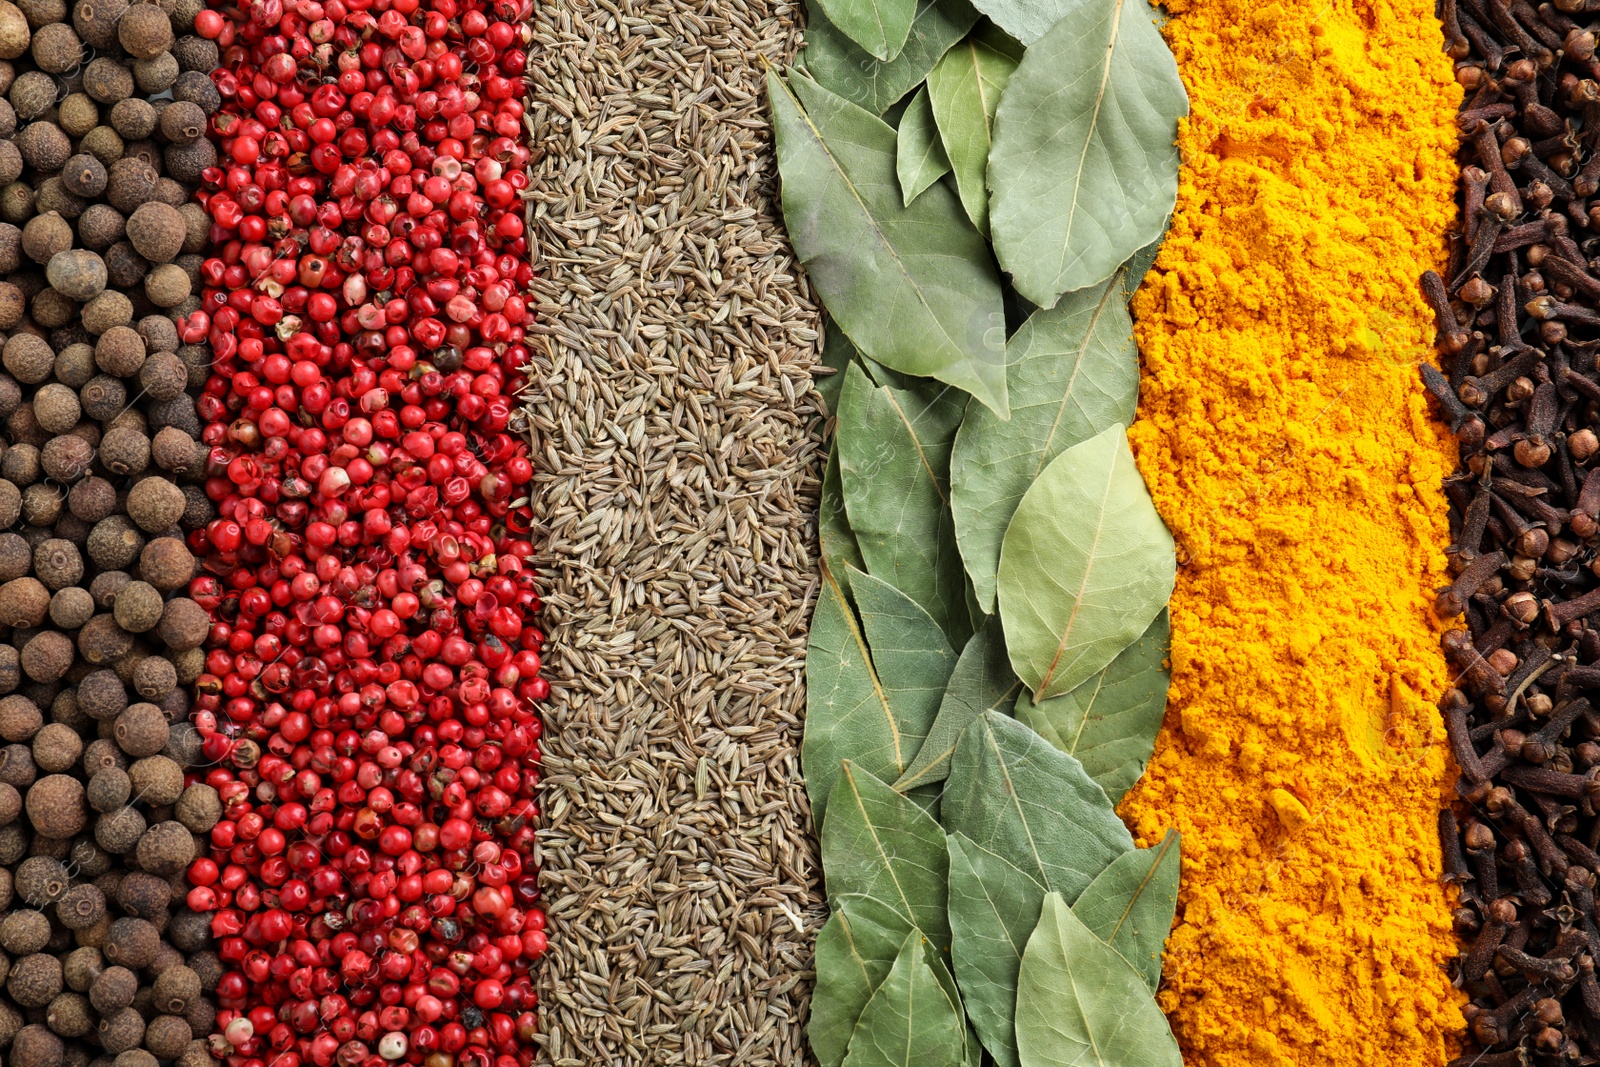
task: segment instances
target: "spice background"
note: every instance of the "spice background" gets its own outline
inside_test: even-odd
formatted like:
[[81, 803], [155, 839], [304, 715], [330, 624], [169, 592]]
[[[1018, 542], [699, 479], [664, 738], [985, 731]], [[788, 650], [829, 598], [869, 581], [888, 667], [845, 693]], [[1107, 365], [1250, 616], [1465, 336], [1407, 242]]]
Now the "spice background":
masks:
[[1449, 682], [1430, 605], [1434, 588], [1447, 583], [1445, 501], [1438, 487], [1456, 458], [1416, 382], [1433, 330], [1414, 278], [1444, 260], [1443, 235], [1456, 219], [1453, 115], [1460, 99], [1430, 3], [1330, 3], [1320, 8], [1177, 1], [1165, 28], [1193, 103], [1179, 140], [1186, 159], [1172, 231], [1134, 306], [1145, 375], [1133, 444], [1147, 482], [1179, 545], [1168, 714], [1151, 767], [1121, 808], [1143, 845], [1173, 826], [1184, 834], [1183, 884], [1160, 996], [1191, 1066], [1442, 1062], [1462, 1017], [1442, 965], [1454, 951], [1434, 825], [1449, 774], [1435, 699]]

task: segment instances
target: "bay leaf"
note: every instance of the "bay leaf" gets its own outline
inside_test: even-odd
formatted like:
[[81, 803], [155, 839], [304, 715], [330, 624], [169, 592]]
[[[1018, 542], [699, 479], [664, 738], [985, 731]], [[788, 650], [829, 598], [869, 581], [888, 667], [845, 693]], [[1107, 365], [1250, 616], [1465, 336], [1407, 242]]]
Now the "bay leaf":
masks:
[[873, 385], [862, 370], [852, 364], [842, 392], [836, 445], [847, 515], [869, 572], [906, 593], [932, 616], [955, 646], [964, 643], [971, 627], [964, 603], [963, 577], [949, 505], [949, 455], [966, 399], [953, 390], [907, 392]]
[[1070, 8], [1084, 0], [973, 0], [975, 6], [981, 14], [988, 16], [993, 23], [1023, 45], [1031, 45], [1045, 35]]
[[821, 848], [826, 888], [831, 899], [857, 895], [874, 900], [928, 937], [942, 951], [950, 945], [946, 888], [948, 863], [943, 830], [922, 809], [887, 784], [846, 760], [832, 790], [829, 818], [822, 827]]
[[916, 11], [916, 0], [817, 0], [831, 25], [841, 31], [857, 45], [874, 58], [883, 61], [893, 60], [901, 51], [906, 42]]
[[1152, 22], [1152, 10], [1144, 0], [1087, 0], [1069, 7], [1051, 29], [1030, 46], [1002, 96], [994, 124], [994, 142], [988, 164], [992, 234], [997, 257], [1018, 291], [1041, 307], [1053, 306], [1060, 294], [1100, 283], [1137, 250], [1159, 238], [1176, 203], [1179, 158], [1175, 144], [1177, 121], [1187, 113], [1187, 100], [1173, 57]]
[[832, 914], [817, 936], [814, 963], [816, 977], [807, 1032], [813, 1052], [822, 1067], [836, 1067], [842, 1060], [863, 1009], [892, 966], [911, 927], [902, 916], [871, 898], [844, 894], [831, 900]]
[[1170, 225], [1170, 217], [1161, 225], [1162, 235], [1134, 253], [1123, 266], [1117, 276], [1122, 288], [1124, 303], [1131, 302], [1135, 293], [1152, 267], [1162, 245], [1165, 233]]
[[992, 138], [994, 118], [1004, 87], [1020, 61], [1022, 53], [1008, 37], [992, 30], [977, 32], [947, 51], [928, 76], [927, 91], [937, 128], [957, 184], [959, 195], [970, 221], [986, 237], [989, 233], [986, 173]]
[[830, 317], [824, 325], [824, 343], [820, 354], [822, 366], [831, 369], [833, 373], [825, 374], [813, 373], [813, 386], [826, 403], [825, 416], [837, 416], [839, 394], [843, 384], [845, 368], [859, 355], [855, 347]]
[[1009, 421], [1001, 421], [980, 405], [969, 404], [951, 458], [951, 500], [958, 546], [981, 607], [992, 613], [996, 599], [996, 577], [1004, 535], [1021, 498], [1043, 470], [1062, 451], [1114, 425], [1132, 423], [1137, 401], [1139, 369], [1130, 316], [1116, 284], [1108, 283], [1067, 295], [1052, 309], [1035, 311], [1007, 342]]
[[1018, 970], [1026, 944], [1038, 920], [1046, 889], [1038, 880], [957, 832], [947, 836], [950, 863], [949, 886], [952, 961], [966, 1012], [984, 1046], [1000, 1067], [1017, 1067], [1018, 1060], [1013, 1025]]
[[1046, 895], [1039, 921], [1028, 942], [1019, 969], [1015, 1021], [1020, 1067], [1182, 1067], [1182, 1057], [1166, 1019], [1139, 974], [1080, 921], [1059, 893]]
[[829, 22], [815, 0], [807, 0], [806, 46], [801, 55], [805, 67], [820, 85], [875, 114], [882, 114], [924, 80], [941, 55], [971, 29], [978, 17], [967, 0], [919, 0], [906, 43], [894, 60], [885, 63], [877, 60]]
[[824, 564], [833, 575], [844, 575], [848, 566], [859, 570], [865, 568], [854, 534], [849, 525], [840, 477], [837, 442], [825, 466], [819, 502], [819, 544]]
[[966, 1029], [959, 1004], [952, 1003], [928, 962], [927, 950], [921, 935], [915, 931], [907, 936], [891, 968], [865, 1007], [851, 1039], [843, 1067], [965, 1067]]
[[1140, 637], [1116, 656], [1108, 666], [1064, 695], [1035, 704], [1025, 691], [1016, 701], [1015, 716], [1063, 752], [1074, 755], [1117, 804], [1144, 772], [1164, 717], [1170, 677], [1164, 665], [1170, 642], [1169, 614], [1164, 608]]
[[1021, 499], [1005, 533], [997, 575], [997, 601], [1014, 670], [1033, 692], [1036, 703], [1068, 692], [1108, 665], [1126, 647], [1140, 637], [1167, 602], [1174, 586], [1176, 565], [1174, 541], [1157, 512], [1137, 468], [1122, 427], [1118, 424], [1060, 453], [1045, 468]]
[[816, 825], [826, 826], [826, 807], [843, 758], [853, 759], [858, 767], [889, 781], [901, 777], [932, 725], [956, 656], [931, 618], [907, 596], [888, 584], [859, 571], [847, 570], [844, 578], [860, 614], [860, 629], [845, 597], [839, 576], [824, 570], [822, 595], [812, 627], [807, 659], [807, 717], [802, 744], [802, 761]]
[[915, 94], [900, 121], [896, 135], [896, 170], [904, 204], [908, 206], [930, 185], [950, 171], [950, 161], [941, 142], [925, 88]]
[[942, 780], [948, 772], [949, 760], [962, 733], [971, 722], [987, 711], [1000, 710], [1013, 703], [1021, 686], [1010, 666], [999, 619], [991, 617], [968, 642], [950, 675], [935, 718], [925, 740], [905, 774], [893, 785], [902, 791]]
[[816, 290], [843, 331], [863, 353], [901, 372], [931, 377], [973, 394], [1002, 416], [1006, 414], [1003, 309], [999, 277], [984, 240], [962, 217], [958, 199], [938, 182], [906, 207], [896, 174], [895, 130], [871, 113], [821, 87], [803, 72], [793, 71], [788, 83], [768, 72], [785, 220], [791, 241]]
[[991, 710], [972, 722], [963, 733], [952, 757], [941, 808], [945, 830], [963, 835], [1073, 901], [1114, 858], [1134, 848], [1132, 839], [1101, 787], [1090, 779], [1076, 759], [1060, 752], [1022, 724]]
[[[1089, 930], [1113, 949], [1139, 973], [1152, 993], [1158, 988], [1161, 976], [1163, 948], [1174, 919], [1180, 870], [1180, 836], [1172, 830], [1155, 846], [1122, 854], [1101, 872], [1073, 905], [1073, 911]], [[954, 925], [954, 909], [951, 916], [956, 946], [960, 943], [959, 929]], [[952, 865], [952, 902], [955, 879]]]

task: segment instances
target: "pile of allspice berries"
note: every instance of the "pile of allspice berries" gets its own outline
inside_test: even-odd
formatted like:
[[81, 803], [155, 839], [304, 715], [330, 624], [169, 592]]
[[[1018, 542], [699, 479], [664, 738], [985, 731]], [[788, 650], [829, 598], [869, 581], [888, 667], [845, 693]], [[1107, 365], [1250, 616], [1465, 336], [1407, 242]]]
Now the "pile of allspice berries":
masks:
[[185, 595], [198, 567], [184, 536], [216, 517], [202, 487], [207, 459], [193, 398], [207, 376], [209, 349], [181, 344], [174, 319], [199, 308], [199, 270], [210, 221], [190, 195], [217, 158], [206, 127], [221, 100], [208, 74], [219, 64], [217, 46], [192, 32], [202, 0], [0, 0], [0, 1036], [0, 1063], [10, 1067], [206, 1067], [216, 1011], [208, 999], [222, 973], [206, 917], [185, 909], [185, 872], [223, 812], [218, 793], [204, 782], [200, 738], [189, 720], [189, 690], [204, 669], [208, 613]]

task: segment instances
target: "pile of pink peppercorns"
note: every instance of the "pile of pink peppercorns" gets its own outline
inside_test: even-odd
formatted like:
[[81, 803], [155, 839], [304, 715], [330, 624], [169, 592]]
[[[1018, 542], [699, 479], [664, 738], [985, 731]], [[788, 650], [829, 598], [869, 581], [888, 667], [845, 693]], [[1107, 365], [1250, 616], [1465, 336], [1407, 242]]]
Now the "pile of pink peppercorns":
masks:
[[524, 376], [529, 263], [520, 192], [527, 186], [522, 100], [524, 0], [260, 0], [200, 12], [194, 28], [222, 49], [214, 80], [224, 103], [210, 121], [220, 154], [197, 195], [213, 221], [201, 306], [180, 325], [184, 342], [211, 344], [216, 364], [197, 404], [209, 452], [206, 487], [219, 516], [189, 538], [203, 569], [189, 593], [214, 619], [194, 712], [210, 768], [193, 774], [218, 789], [225, 812], [190, 871], [189, 908], [209, 914], [223, 966], [213, 1051], [233, 1067], [527, 1066], [536, 1025], [530, 967], [547, 947], [531, 855], [541, 727], [534, 706], [546, 697], [525, 499], [532, 472], [527, 445], [514, 431], [515, 394]]

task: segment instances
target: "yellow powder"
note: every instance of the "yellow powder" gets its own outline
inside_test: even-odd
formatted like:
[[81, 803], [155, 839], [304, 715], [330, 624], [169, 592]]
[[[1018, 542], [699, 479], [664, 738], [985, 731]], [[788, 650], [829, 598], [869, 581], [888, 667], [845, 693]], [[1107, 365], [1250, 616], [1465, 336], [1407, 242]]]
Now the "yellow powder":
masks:
[[1135, 303], [1146, 374], [1134, 443], [1142, 470], [1179, 546], [1169, 711], [1151, 766], [1122, 809], [1143, 844], [1174, 826], [1184, 834], [1183, 884], [1161, 995], [1190, 1065], [1440, 1065], [1463, 1022], [1442, 965], [1454, 951], [1434, 825], [1450, 775], [1434, 700], [1448, 684], [1430, 600], [1445, 577], [1446, 518], [1440, 483], [1455, 459], [1440, 427], [1430, 422], [1416, 371], [1433, 333], [1416, 278], [1443, 259], [1443, 235], [1456, 216], [1453, 116], [1459, 100], [1430, 0], [1291, 5], [1242, 0], [1175, 1], [1166, 31], [1191, 96], [1193, 115], [1180, 134], [1185, 163], [1172, 232]]

